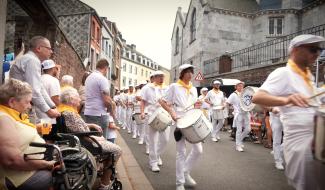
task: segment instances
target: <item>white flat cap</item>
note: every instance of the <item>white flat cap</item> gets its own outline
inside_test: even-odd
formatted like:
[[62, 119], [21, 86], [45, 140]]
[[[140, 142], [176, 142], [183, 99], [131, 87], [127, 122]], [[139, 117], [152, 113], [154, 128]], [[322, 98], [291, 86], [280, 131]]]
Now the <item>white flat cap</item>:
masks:
[[221, 82], [218, 80], [216, 80], [212, 83], [215, 84], [219, 84], [220, 86]]
[[288, 49], [288, 53], [290, 54], [293, 48], [305, 44], [309, 44], [313, 43], [324, 42], [325, 40], [325, 38], [321, 36], [319, 36], [308, 34], [305, 34], [297, 36], [291, 40]]
[[152, 76], [163, 75], [165, 75], [163, 71], [157, 70], [158, 71], [154, 71], [152, 74]]
[[200, 90], [201, 93], [205, 91], [208, 91], [208, 88], [204, 87]]
[[235, 86], [239, 84], [246, 84], [242, 81], [239, 81], [235, 83]]
[[54, 68], [56, 65], [53, 60], [49, 59], [48, 60], [44, 60], [42, 63], [42, 66], [43, 70]]
[[194, 66], [190, 64], [184, 64], [180, 66], [179, 69], [179, 73], [180, 73], [184, 70], [188, 68], [194, 68]]

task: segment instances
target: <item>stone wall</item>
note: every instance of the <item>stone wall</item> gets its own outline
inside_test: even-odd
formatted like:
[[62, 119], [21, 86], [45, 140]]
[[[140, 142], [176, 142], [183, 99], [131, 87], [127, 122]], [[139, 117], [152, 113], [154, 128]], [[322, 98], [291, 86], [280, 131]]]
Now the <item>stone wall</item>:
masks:
[[313, 9], [305, 9], [302, 14], [302, 29], [306, 29], [311, 27], [316, 26], [323, 24], [325, 24], [325, 3], [322, 4], [317, 6], [312, 8]]

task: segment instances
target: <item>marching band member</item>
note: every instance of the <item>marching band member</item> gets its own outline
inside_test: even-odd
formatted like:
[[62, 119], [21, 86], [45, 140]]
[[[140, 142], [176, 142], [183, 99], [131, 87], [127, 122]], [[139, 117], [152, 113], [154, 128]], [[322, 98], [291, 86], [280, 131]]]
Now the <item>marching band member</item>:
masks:
[[273, 144], [273, 152], [275, 163], [275, 167], [279, 170], [284, 170], [282, 155], [283, 153], [282, 146], [282, 142], [281, 144], [282, 138], [283, 126], [280, 120], [280, 115], [279, 113], [280, 111], [278, 107], [272, 107], [270, 111], [270, 122], [272, 130]]
[[298, 190], [325, 189], [325, 183], [324, 179], [325, 173], [325, 165], [318, 162], [313, 159], [312, 148], [312, 141], [314, 133], [314, 123], [315, 109], [309, 106], [309, 101], [308, 97], [313, 96], [316, 92], [316, 87], [314, 83], [314, 78], [310, 71], [310, 67], [312, 67], [321, 52], [320, 43], [324, 43], [325, 39], [324, 37], [307, 34], [296, 36], [291, 42], [288, 49], [289, 58], [286, 66], [277, 69], [270, 74], [264, 83], [260, 88], [253, 96], [253, 103], [274, 107], [279, 106], [281, 119], [284, 131], [283, 144], [283, 151], [286, 165], [285, 171], [289, 184]]
[[228, 107], [231, 103], [234, 108], [234, 114], [233, 127], [237, 127], [236, 136], [236, 150], [240, 152], [244, 151], [243, 139], [248, 135], [251, 129], [250, 126], [250, 116], [249, 112], [247, 112], [241, 109], [240, 102], [240, 94], [242, 93], [244, 86], [244, 82], [240, 81], [235, 86], [236, 91], [232, 93], [229, 97], [226, 102]]
[[[139, 109], [135, 109], [135, 113], [141, 115], [141, 105], [142, 97], [141, 97], [143, 86], [147, 84], [147, 82], [143, 82], [139, 84], [139, 89], [136, 94], [136, 101], [135, 107], [139, 107]], [[146, 132], [145, 133], [147, 122], [147, 117], [145, 117], [144, 122], [143, 124], [137, 124], [137, 128], [139, 133], [139, 140], [138, 144], [142, 145], [143, 144], [144, 144]], [[146, 112], [145, 113], [146, 115]]]
[[[148, 107], [148, 118], [160, 107], [158, 100], [163, 97], [168, 89], [168, 87], [163, 85], [164, 77], [164, 73], [161, 71], [156, 71], [152, 74], [154, 82], [146, 86], [142, 91], [141, 117], [143, 119], [145, 119], [144, 107]], [[149, 163], [153, 172], [159, 172], [160, 170], [159, 166], [163, 165], [160, 156], [164, 150], [169, 140], [170, 130], [169, 125], [165, 130], [160, 132], [155, 129], [148, 127], [149, 152]]]
[[[126, 124], [129, 135], [132, 131], [133, 127], [133, 122], [132, 118], [133, 108], [134, 95], [133, 90], [134, 92], [134, 87], [131, 85], [129, 85], [128, 94], [127, 92], [126, 99], [127, 104], [126, 117]], [[132, 138], [134, 138], [133, 136]]]
[[206, 97], [205, 98], [205, 102], [207, 102], [212, 108], [212, 119], [213, 129], [211, 134], [212, 140], [212, 141], [217, 142], [220, 140], [220, 136], [219, 133], [224, 123], [224, 114], [223, 112], [225, 101], [224, 93], [220, 90], [220, 84], [221, 84], [219, 80], [215, 80], [213, 83], [213, 89], [208, 92]]
[[126, 89], [122, 90], [122, 91], [120, 95], [120, 101], [122, 106], [121, 113], [121, 118], [123, 122], [122, 123], [122, 129], [126, 129], [127, 127], [127, 116], [126, 118], [127, 112], [127, 94], [128, 90]]
[[[185, 115], [186, 111], [185, 109], [192, 105], [196, 108], [200, 108], [201, 104], [198, 100], [198, 97], [196, 88], [192, 86], [191, 80], [194, 72], [194, 67], [189, 64], [184, 64], [179, 67], [180, 76], [178, 82], [171, 84], [167, 92], [166, 96], [160, 102], [164, 109], [166, 109], [175, 122], [179, 118]], [[176, 128], [174, 132], [174, 136], [176, 141], [176, 190], [184, 190], [184, 185], [193, 187], [197, 184], [194, 179], [189, 175], [193, 167], [197, 162], [201, 155], [203, 151], [201, 142], [193, 144], [191, 144], [192, 146], [191, 152], [186, 156], [186, 141], [182, 134], [180, 130]], [[173, 105], [173, 108], [170, 106]]]
[[206, 96], [208, 92], [208, 88], [205, 87], [200, 90], [201, 96], [200, 94], [199, 99], [202, 103], [201, 109], [202, 111], [209, 121], [210, 121], [210, 112], [209, 114], [210, 105], [204, 101]]
[[113, 101], [114, 100], [116, 104], [116, 108], [117, 122], [120, 124], [122, 120], [121, 119], [121, 110], [120, 95], [120, 91], [117, 90], [115, 96], [113, 97]]

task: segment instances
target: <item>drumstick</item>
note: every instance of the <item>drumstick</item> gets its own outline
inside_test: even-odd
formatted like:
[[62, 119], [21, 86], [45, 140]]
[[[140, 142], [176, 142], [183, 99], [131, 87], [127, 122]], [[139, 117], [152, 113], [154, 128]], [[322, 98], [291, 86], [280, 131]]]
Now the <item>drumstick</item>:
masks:
[[312, 96], [311, 96], [307, 99], [312, 99], [323, 94], [325, 94], [325, 89], [324, 91], [317, 93]]

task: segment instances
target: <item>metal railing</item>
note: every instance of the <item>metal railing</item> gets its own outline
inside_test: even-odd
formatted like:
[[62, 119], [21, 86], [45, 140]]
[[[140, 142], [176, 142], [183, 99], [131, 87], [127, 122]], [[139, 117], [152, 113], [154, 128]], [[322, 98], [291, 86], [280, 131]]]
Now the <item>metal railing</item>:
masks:
[[[288, 55], [288, 51], [287, 51], [289, 44], [292, 39], [298, 35], [303, 34], [312, 34], [321, 36], [325, 36], [325, 24], [321, 25], [310, 28], [294, 33], [278, 38], [255, 45], [230, 53], [229, 56], [231, 57], [232, 61], [231, 71], [238, 71], [256, 67], [261, 66], [271, 65], [286, 59]], [[219, 62], [220, 56], [203, 62], [204, 68], [204, 74], [219, 74]]]

